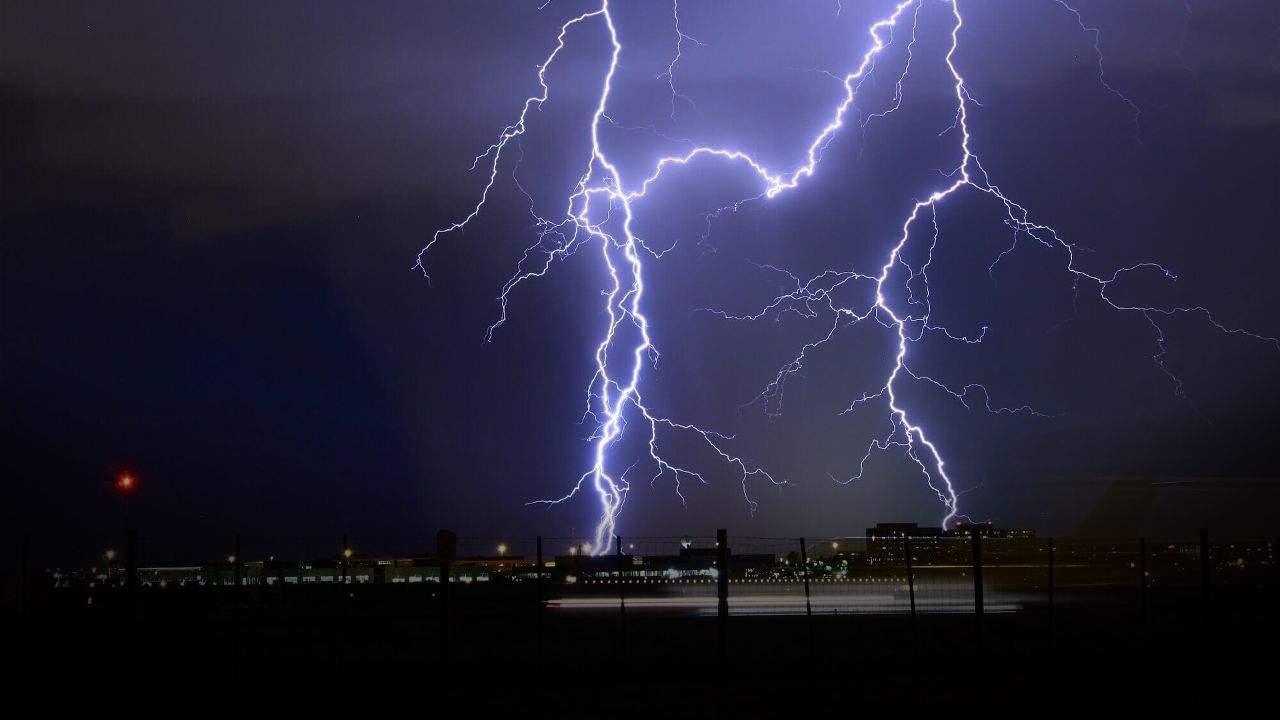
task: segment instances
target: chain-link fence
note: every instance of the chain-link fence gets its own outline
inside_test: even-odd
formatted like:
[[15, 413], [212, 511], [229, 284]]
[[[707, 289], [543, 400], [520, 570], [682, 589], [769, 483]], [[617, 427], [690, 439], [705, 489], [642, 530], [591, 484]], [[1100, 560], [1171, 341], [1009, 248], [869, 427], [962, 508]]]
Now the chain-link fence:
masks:
[[776, 657], [830, 655], [861, 641], [889, 648], [972, 647], [1080, 657], [1133, 653], [1151, 660], [1195, 654], [1208, 662], [1229, 663], [1242, 652], [1274, 648], [1280, 579], [1276, 539], [1045, 538], [999, 533], [979, 527], [969, 531], [915, 533], [894, 528], [864, 536], [789, 538], [716, 535], [674, 537], [459, 537], [445, 530], [425, 542], [363, 536], [297, 537], [222, 537], [22, 538], [4, 576], [3, 603], [19, 623], [19, 657], [57, 663], [39, 638], [57, 638], [69, 648], [134, 648], [150, 642], [172, 642], [171, 630], [182, 628], [216, 643], [219, 637], [251, 638], [263, 658], [295, 659], [305, 649], [346, 662], [399, 656], [385, 647], [428, 640], [464, 657], [499, 651], [509, 656], [572, 658], [587, 648], [620, 657]]

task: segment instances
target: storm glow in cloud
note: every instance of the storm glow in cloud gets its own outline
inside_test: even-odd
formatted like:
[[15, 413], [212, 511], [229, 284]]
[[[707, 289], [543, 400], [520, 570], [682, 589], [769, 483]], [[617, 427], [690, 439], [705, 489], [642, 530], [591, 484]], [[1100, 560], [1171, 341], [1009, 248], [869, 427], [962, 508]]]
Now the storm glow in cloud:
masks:
[[[991, 272], [1022, 242], [1035, 242], [1054, 253], [1075, 293], [1093, 293], [1112, 310], [1143, 318], [1153, 337], [1155, 362], [1181, 396], [1184, 384], [1166, 364], [1165, 321], [1176, 315], [1195, 315], [1220, 332], [1247, 336], [1280, 348], [1280, 340], [1221, 323], [1204, 306], [1173, 306], [1116, 299], [1112, 286], [1133, 273], [1154, 273], [1172, 281], [1176, 275], [1157, 262], [1141, 262], [1105, 271], [1090, 269], [1080, 261], [1080, 247], [1036, 219], [986, 172], [971, 134], [970, 108], [977, 104], [955, 57], [965, 38], [963, 0], [904, 0], [850, 41], [867, 49], [842, 78], [844, 97], [830, 109], [828, 123], [800, 145], [805, 148], [788, 167], [772, 167], [753, 154], [731, 146], [690, 146], [681, 153], [654, 158], [646, 173], [625, 175], [601, 135], [601, 128], [615, 123], [610, 113], [615, 77], [625, 49], [608, 0], [562, 24], [553, 48], [538, 68], [539, 92], [522, 100], [518, 117], [473, 162], [488, 178], [470, 212], [434, 234], [414, 265], [426, 274], [425, 260], [434, 244], [465, 228], [482, 213], [500, 177], [500, 163], [518, 150], [531, 113], [539, 111], [552, 93], [547, 74], [577, 33], [600, 33], [612, 47], [601, 84], [589, 90], [595, 101], [589, 125], [589, 151], [578, 159], [578, 179], [561, 212], [548, 218], [535, 212], [533, 198], [519, 182], [518, 161], [509, 181], [528, 199], [538, 232], [499, 294], [500, 315], [486, 332], [486, 340], [505, 323], [511, 294], [524, 282], [545, 276], [559, 260], [585, 249], [597, 253], [606, 292], [582, 302], [601, 302], [609, 323], [595, 347], [564, 350], [593, 354], [595, 371], [585, 389], [586, 417], [594, 426], [588, 465], [562, 496], [534, 503], [556, 504], [587, 495], [598, 503], [592, 552], [606, 552], [618, 525], [638, 465], [653, 478], [669, 475], [682, 502], [681, 482], [707, 482], [706, 468], [694, 467], [664, 451], [664, 439], [682, 433], [703, 444], [738, 476], [744, 501], [754, 510], [753, 484], [787, 484], [776, 471], [762, 469], [733, 449], [732, 436], [656, 413], [644, 400], [645, 370], [659, 359], [645, 311], [645, 267], [664, 256], [635, 233], [636, 205], [674, 169], [712, 161], [740, 173], [756, 186], [754, 192], [719, 210], [735, 210], [749, 202], [766, 202], [782, 193], [799, 192], [819, 172], [824, 152], [840, 133], [858, 132], [900, 109], [907, 77], [918, 65], [915, 55], [919, 22], [926, 13], [944, 13], [950, 28], [944, 62], [955, 115], [941, 135], [953, 139], [959, 159], [931, 187], [920, 187], [895, 236], [884, 237], [882, 263], [864, 270], [829, 269], [807, 278], [768, 264], [759, 266], [788, 280], [788, 289], [763, 306], [747, 312], [704, 308], [728, 322], [752, 322], [787, 312], [829, 320], [826, 331], [803, 344], [758, 395], [766, 413], [780, 413], [786, 384], [817, 350], [851, 325], [872, 323], [893, 338], [878, 386], [851, 400], [845, 412], [878, 412], [884, 416], [883, 433], [867, 439], [862, 460], [836, 483], [858, 481], [873, 454], [893, 451], [917, 469], [942, 506], [938, 522], [945, 527], [962, 517], [956, 483], [940, 446], [900, 392], [907, 383], [940, 389], [961, 404], [997, 414], [1054, 415], [1023, 404], [1001, 405], [984, 384], [953, 385], [913, 367], [912, 347], [928, 335], [962, 344], [983, 343], [987, 329], [965, 333], [934, 321], [929, 275], [939, 237], [938, 207], [974, 196], [986, 196], [1001, 206], [1012, 244], [991, 260]], [[694, 101], [680, 91], [679, 73], [685, 49], [701, 42], [682, 25], [678, 0], [671, 11], [674, 55], [658, 79], [669, 88], [671, 117]], [[1099, 85], [1132, 108], [1137, 142], [1141, 107], [1107, 78], [1099, 31], [1064, 0], [1051, 0], [1062, 6], [1062, 17], [1092, 37]], [[865, 82], [878, 75], [894, 84], [892, 103], [871, 113], [855, 102]], [[619, 440], [630, 431], [647, 437], [647, 456], [625, 457]], [[893, 43], [906, 43], [900, 67], [877, 67]], [[836, 299], [855, 287], [865, 290], [861, 305]], [[907, 248], [923, 248], [923, 261], [908, 260]], [[645, 206], [644, 212], [661, 212], [661, 207]]]

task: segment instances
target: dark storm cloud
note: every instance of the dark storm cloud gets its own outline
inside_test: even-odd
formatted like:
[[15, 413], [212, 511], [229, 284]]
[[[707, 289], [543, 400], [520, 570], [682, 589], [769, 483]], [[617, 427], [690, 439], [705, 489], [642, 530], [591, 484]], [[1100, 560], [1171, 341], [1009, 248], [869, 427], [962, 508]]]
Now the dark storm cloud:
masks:
[[22, 183], [10, 183], [10, 192], [52, 203], [70, 180], [107, 185], [113, 194], [161, 196], [177, 205], [174, 211], [212, 221], [219, 215], [232, 229], [256, 218], [285, 221], [291, 212], [311, 220], [319, 205], [367, 196], [458, 194], [456, 174], [439, 172], [435, 163], [446, 158], [452, 170], [505, 121], [510, 96], [526, 92], [533, 80], [529, 72], [544, 49], [553, 18], [528, 9], [472, 8], [461, 17], [474, 25], [485, 11], [493, 15], [490, 34], [450, 33], [451, 10], [420, 3], [385, 3], [367, 12], [344, 3], [129, 4], [110, 7], [94, 3], [6, 4], [4, 63], [0, 73], [6, 108], [5, 161], [12, 171], [25, 171]]

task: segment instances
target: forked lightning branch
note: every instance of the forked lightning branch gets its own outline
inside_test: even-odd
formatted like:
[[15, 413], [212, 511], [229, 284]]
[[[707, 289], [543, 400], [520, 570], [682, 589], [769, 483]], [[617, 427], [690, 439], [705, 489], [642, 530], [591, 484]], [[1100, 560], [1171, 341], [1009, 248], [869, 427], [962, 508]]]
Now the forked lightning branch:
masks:
[[[748, 153], [732, 147], [695, 146], [680, 154], [655, 158], [647, 175], [624, 176], [601, 138], [601, 126], [614, 122], [609, 114], [616, 72], [625, 53], [609, 1], [562, 24], [550, 52], [537, 69], [538, 93], [522, 100], [519, 114], [473, 162], [488, 178], [471, 212], [433, 234], [414, 264], [426, 274], [425, 260], [433, 245], [462, 229], [483, 212], [506, 163], [518, 162], [518, 140], [526, 133], [528, 116], [551, 97], [547, 72], [578, 33], [602, 33], [612, 47], [602, 85], [590, 91], [596, 99], [578, 181], [563, 202], [563, 214], [539, 216], [514, 171], [511, 181], [529, 200], [537, 231], [499, 295], [499, 316], [486, 333], [486, 340], [506, 322], [508, 304], [519, 285], [548, 274], [557, 261], [582, 250], [598, 253], [607, 326], [595, 347], [565, 349], [593, 355], [595, 370], [585, 389], [586, 417], [593, 425], [588, 465], [561, 497], [532, 502], [553, 505], [584, 495], [599, 503], [592, 552], [605, 552], [616, 531], [637, 466], [651, 478], [669, 477], [683, 503], [682, 482], [707, 483], [711, 468], [690, 466], [663, 451], [664, 439], [681, 432], [704, 444], [738, 479], [745, 502], [754, 510], [753, 484], [786, 484], [778, 473], [756, 466], [733, 447], [733, 437], [656, 413], [644, 400], [645, 370], [658, 360], [645, 311], [645, 266], [663, 256], [634, 234], [635, 204], [673, 168], [697, 161], [717, 162], [737, 169], [756, 184], [756, 193], [728, 206], [730, 210], [802, 188], [818, 172], [824, 151], [839, 133], [849, 131], [858, 91], [874, 73], [888, 73], [896, 90], [891, 104], [854, 122], [863, 124], [893, 113], [901, 106], [904, 82], [913, 68], [918, 22], [925, 13], [945, 13], [950, 29], [944, 61], [955, 112], [948, 131], [958, 145], [959, 161], [932, 187], [921, 187], [896, 236], [883, 237], [883, 263], [863, 271], [830, 269], [805, 279], [772, 267], [790, 278], [794, 287], [763, 307], [747, 312], [711, 311], [728, 321], [753, 321], [788, 307], [802, 307], [807, 316], [829, 318], [827, 330], [804, 343], [760, 392], [766, 412], [780, 412], [785, 385], [817, 350], [854, 324], [874, 323], [893, 339], [880, 386], [851, 399], [847, 412], [878, 412], [885, 418], [883, 435], [867, 438], [863, 459], [836, 483], [856, 482], [873, 454], [894, 451], [915, 469], [940, 502], [943, 527], [962, 517], [956, 479], [947, 467], [945, 449], [932, 439], [920, 414], [904, 401], [900, 390], [910, 382], [942, 389], [968, 408], [973, 402], [991, 413], [1047, 415], [1027, 405], [998, 405], [982, 384], [955, 385], [913, 369], [912, 346], [929, 334], [957, 343], [982, 343], [986, 332], [960, 333], [934, 321], [928, 274], [939, 235], [935, 212], [941, 203], [962, 201], [965, 196], [988, 196], [1004, 209], [1004, 222], [1013, 232], [1011, 246], [992, 260], [993, 267], [1022, 242], [1036, 242], [1060, 256], [1064, 280], [1078, 292], [1092, 292], [1114, 311], [1134, 316], [1152, 337], [1154, 362], [1181, 395], [1183, 383], [1166, 364], [1165, 320], [1176, 315], [1197, 315], [1220, 332], [1242, 335], [1280, 347], [1280, 340], [1221, 323], [1203, 306], [1167, 306], [1120, 301], [1108, 291], [1130, 272], [1155, 272], [1176, 281], [1175, 273], [1153, 261], [1102, 271], [1082, 264], [1078, 246], [1041, 221], [997, 184], [982, 163], [970, 133], [970, 108], [975, 103], [955, 56], [966, 36], [962, 0], [906, 0], [849, 42], [867, 45], [860, 62], [843, 77], [844, 95], [812, 139], [797, 138], [796, 164], [781, 169], [768, 166]], [[1133, 109], [1136, 128], [1140, 106], [1113, 85], [1106, 76], [1099, 31], [1063, 0], [1046, 0], [1062, 6], [1064, 18], [1092, 36], [1100, 86]], [[697, 36], [681, 24], [678, 0], [672, 6], [674, 56], [660, 79], [670, 87], [672, 116], [678, 103], [693, 102], [676, 90], [681, 53]], [[620, 438], [632, 432], [645, 433], [647, 457], [624, 457]], [[894, 43], [907, 43], [901, 67], [877, 68], [877, 62]], [[867, 299], [861, 306], [836, 301], [837, 289], [865, 285]], [[927, 244], [926, 261], [916, 266], [905, 260], [907, 247]]]

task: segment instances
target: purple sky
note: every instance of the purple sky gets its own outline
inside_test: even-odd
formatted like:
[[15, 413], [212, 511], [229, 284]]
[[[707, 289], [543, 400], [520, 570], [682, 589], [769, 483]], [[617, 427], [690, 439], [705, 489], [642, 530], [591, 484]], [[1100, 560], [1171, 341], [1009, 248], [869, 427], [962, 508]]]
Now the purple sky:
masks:
[[[144, 484], [133, 512], [153, 536], [357, 534], [414, 541], [446, 526], [468, 535], [583, 534], [595, 523], [589, 498], [549, 511], [523, 503], [563, 493], [590, 464], [589, 426], [579, 424], [602, 320], [598, 253], [580, 253], [514, 294], [508, 323], [484, 346], [500, 287], [533, 237], [526, 201], [510, 181], [511, 162], [477, 224], [432, 250], [430, 284], [409, 266], [433, 230], [465, 215], [485, 180], [466, 168], [536, 89], [536, 66], [553, 47], [558, 26], [588, 4], [523, 2], [227, 3], [7, 3], [0, 12], [0, 94], [3, 98], [0, 294], [5, 455], [17, 498], [6, 504], [6, 526], [65, 536], [108, 532], [119, 523], [109, 484], [116, 468], [134, 468]], [[682, 508], [670, 481], [640, 467], [620, 526], [622, 534], [704, 534], [721, 525], [743, 535], [854, 534], [878, 520], [937, 521], [941, 508], [910, 463], [878, 455], [863, 481], [840, 487], [885, 419], [880, 411], [835, 415], [884, 373], [885, 335], [864, 327], [844, 332], [791, 381], [781, 418], [746, 406], [819, 325], [796, 316], [739, 326], [695, 310], [707, 306], [750, 311], [778, 293], [780, 277], [750, 264], [768, 262], [808, 276], [828, 267], [878, 269], [908, 206], [957, 161], [941, 60], [950, 17], [944, 4], [926, 0], [902, 111], [840, 133], [804, 187], [706, 223], [702, 215], [750, 187], [741, 172], [711, 163], [672, 177], [645, 206], [636, 226], [668, 255], [646, 264], [649, 311], [662, 361], [644, 374], [647, 399], [665, 415], [736, 435], [733, 447], [794, 487], [753, 486], [760, 510], [751, 517], [733, 473], [676, 441], [671, 452], [709, 471]], [[1274, 2], [1075, 4], [1099, 31], [1109, 83], [1139, 104], [1141, 116], [1100, 84], [1091, 36], [1055, 1], [962, 2], [967, 22], [956, 58], [974, 96], [973, 143], [994, 182], [1073, 242], [1091, 249], [1081, 262], [1099, 274], [1149, 258], [1179, 273], [1176, 286], [1149, 277], [1117, 291], [1163, 304], [1206, 304], [1224, 324], [1280, 336], [1276, 199], [1280, 191], [1280, 9]], [[1071, 283], [1056, 255], [1028, 242], [989, 275], [986, 268], [1011, 239], [994, 204], [970, 192], [939, 208], [940, 238], [931, 281], [936, 316], [959, 328], [991, 327], [982, 346], [921, 343], [917, 367], [955, 383], [986, 382], [998, 404], [1030, 404], [1060, 417], [1044, 419], [971, 413], [928, 388], [909, 391], [975, 517], [1052, 532], [1188, 534], [1204, 523], [1239, 535], [1278, 531], [1277, 480], [1269, 448], [1280, 398], [1280, 351], [1265, 343], [1219, 333], [1193, 317], [1169, 321], [1167, 364], [1186, 382], [1186, 400], [1153, 361], [1154, 331], [1139, 317], [1106, 311], [1088, 291], [1073, 311]], [[609, 111], [620, 124], [748, 151], [776, 168], [795, 166], [843, 93], [838, 80], [867, 50], [866, 26], [890, 4], [685, 2], [680, 7], [686, 41], [674, 121], [664, 72], [676, 45], [669, 4], [624, 4], [614, 13], [625, 49]], [[541, 212], [552, 213], [581, 169], [584, 133], [608, 50], [600, 25], [581, 27], [550, 74], [552, 97], [523, 140], [520, 178]], [[629, 178], [680, 146], [647, 131], [609, 131], [604, 140]], [[864, 90], [869, 110], [891, 101], [906, 39], [900, 37]]]

